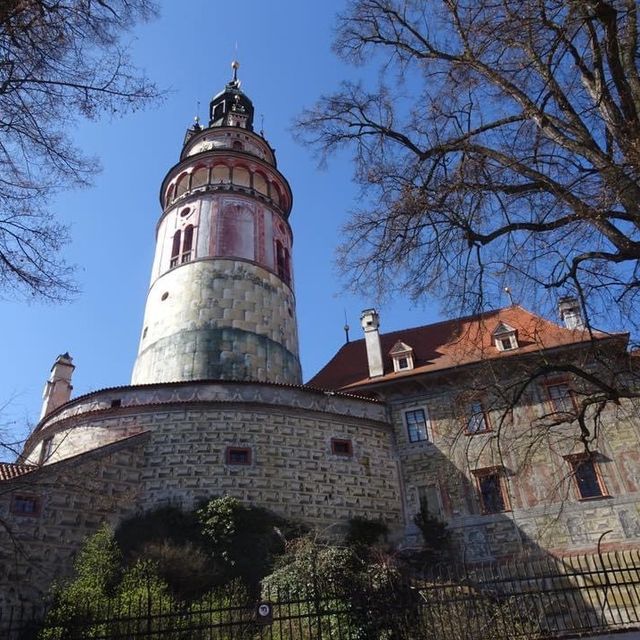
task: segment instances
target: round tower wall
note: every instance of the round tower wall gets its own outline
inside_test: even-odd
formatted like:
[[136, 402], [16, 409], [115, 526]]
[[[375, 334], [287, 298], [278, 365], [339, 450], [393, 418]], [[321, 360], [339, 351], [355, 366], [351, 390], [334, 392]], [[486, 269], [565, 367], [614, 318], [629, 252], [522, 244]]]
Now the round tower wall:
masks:
[[208, 379], [253, 380], [299, 384], [301, 380], [294, 295], [290, 288], [272, 273], [251, 262], [217, 259], [195, 261], [171, 270], [155, 281], [148, 295], [139, 354], [133, 371], [132, 384]]
[[276, 165], [274, 153], [264, 139], [249, 131], [239, 128], [219, 127], [221, 128], [209, 128], [193, 136], [185, 146], [181, 155], [182, 159], [210, 150], [241, 150], [269, 163], [274, 166]]
[[[151, 278], [151, 284], [165, 272], [191, 261], [204, 258], [226, 258], [247, 260], [258, 264], [275, 274], [287, 284], [293, 285], [293, 276], [291, 264], [292, 238], [290, 227], [272, 207], [241, 192], [222, 191], [218, 193], [206, 193], [196, 194], [172, 206], [162, 218], [157, 229], [156, 249]], [[191, 239], [187, 241], [186, 234], [191, 233]]]

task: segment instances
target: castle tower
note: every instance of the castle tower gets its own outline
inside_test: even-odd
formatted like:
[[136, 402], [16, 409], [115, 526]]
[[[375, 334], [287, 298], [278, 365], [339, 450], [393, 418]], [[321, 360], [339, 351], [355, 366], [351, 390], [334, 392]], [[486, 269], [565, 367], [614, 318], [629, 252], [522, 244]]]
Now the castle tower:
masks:
[[301, 383], [291, 259], [292, 233], [288, 220], [292, 204], [291, 190], [285, 177], [278, 171], [274, 151], [265, 139], [253, 130], [254, 105], [241, 90], [237, 76], [238, 62], [232, 63], [233, 78], [210, 103], [210, 119], [206, 129], [197, 122], [187, 131], [179, 162], [169, 170], [161, 186], [160, 197], [162, 212], [156, 231], [156, 249], [137, 359], [133, 371], [132, 384], [208, 379], [249, 380]]

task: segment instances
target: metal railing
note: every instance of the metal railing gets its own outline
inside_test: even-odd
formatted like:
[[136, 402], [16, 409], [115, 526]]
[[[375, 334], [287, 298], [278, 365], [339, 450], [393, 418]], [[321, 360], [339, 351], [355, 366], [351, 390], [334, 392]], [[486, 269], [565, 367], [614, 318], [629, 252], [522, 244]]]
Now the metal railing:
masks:
[[350, 590], [318, 580], [302, 589], [263, 589], [259, 601], [232, 587], [213, 592], [198, 602], [185, 604], [149, 589], [125, 600], [115, 598], [97, 605], [55, 607], [48, 611], [43, 606], [15, 607], [0, 612], [0, 638], [8, 640], [72, 640], [88, 638], [95, 640], [155, 639], [170, 640], [369, 640], [478, 640], [565, 637], [640, 628], [640, 551], [630, 551], [559, 558], [547, 557], [481, 565], [440, 567], [427, 571], [420, 578], [402, 579], [392, 572]]

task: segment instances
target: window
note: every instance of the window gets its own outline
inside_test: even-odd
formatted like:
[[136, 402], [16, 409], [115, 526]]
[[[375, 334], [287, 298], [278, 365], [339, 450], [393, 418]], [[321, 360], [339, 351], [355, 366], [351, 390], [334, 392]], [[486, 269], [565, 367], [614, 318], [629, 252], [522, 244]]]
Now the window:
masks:
[[596, 463], [592, 457], [586, 454], [568, 456], [565, 458], [569, 463], [579, 498], [583, 500], [602, 497], [608, 495]]
[[428, 418], [425, 409], [421, 408], [408, 411], [404, 413], [409, 440], [411, 442], [429, 441], [428, 428]]
[[40, 513], [40, 502], [38, 498], [34, 496], [18, 495], [14, 495], [11, 504], [11, 512], [18, 515], [31, 516], [38, 516]]
[[414, 369], [413, 351], [412, 347], [401, 341], [397, 341], [389, 352], [393, 362], [395, 372], [406, 370]]
[[345, 457], [352, 457], [353, 455], [352, 443], [351, 440], [345, 439], [331, 438], [331, 450], [332, 454]]
[[189, 174], [183, 174], [178, 180], [176, 184], [175, 195], [176, 199], [182, 195], [188, 191], [189, 187]]
[[466, 423], [466, 430], [467, 434], [471, 434], [482, 433], [490, 430], [488, 417], [481, 400], [475, 400], [470, 403], [468, 409], [468, 415]]
[[502, 469], [495, 468], [483, 469], [477, 470], [473, 472], [476, 477], [478, 491], [482, 512], [486, 514], [498, 513], [510, 510], [509, 504], [504, 484], [504, 474]]
[[496, 348], [500, 351], [508, 351], [517, 349], [519, 345], [517, 340], [516, 329], [503, 322], [500, 322], [492, 334]]
[[251, 465], [251, 449], [247, 447], [228, 447], [226, 450], [226, 463], [229, 465]]
[[193, 225], [189, 225], [184, 229], [184, 234], [182, 246], [181, 263], [189, 262], [191, 260], [193, 240], [194, 229]]
[[191, 185], [191, 189], [200, 188], [207, 185], [209, 181], [209, 171], [207, 167], [198, 167], [194, 172], [192, 176]]
[[283, 250], [284, 275], [283, 279], [286, 284], [290, 284], [291, 277], [290, 260], [290, 253], [286, 246]]
[[284, 246], [280, 240], [276, 240], [276, 266], [278, 275], [286, 284], [290, 284], [290, 257], [289, 250]]
[[546, 385], [551, 407], [554, 412], [562, 412], [567, 413], [575, 411], [575, 405], [573, 395], [570, 386], [567, 382], [555, 382]]
[[170, 266], [172, 268], [178, 265], [178, 260], [180, 252], [181, 240], [181, 231], [177, 230], [173, 236], [172, 249], [171, 253]]
[[41, 446], [39, 460], [40, 465], [44, 464], [51, 456], [53, 452], [53, 435], [44, 439]]
[[122, 400], [120, 399], [113, 399], [111, 402], [111, 408], [118, 408], [122, 406]]
[[515, 336], [507, 336], [499, 339], [500, 344], [499, 349], [503, 351], [513, 350], [517, 348], [517, 343], [515, 340]]
[[184, 263], [191, 261], [192, 257], [193, 249], [194, 229], [194, 225], [189, 225], [184, 228], [184, 233], [180, 230], [176, 231], [173, 237], [170, 264], [170, 269]]

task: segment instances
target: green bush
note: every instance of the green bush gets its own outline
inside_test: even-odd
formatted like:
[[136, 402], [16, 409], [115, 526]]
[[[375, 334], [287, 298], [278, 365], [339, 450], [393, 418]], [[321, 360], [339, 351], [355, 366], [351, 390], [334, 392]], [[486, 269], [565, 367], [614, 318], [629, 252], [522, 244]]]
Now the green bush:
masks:
[[360, 547], [369, 547], [386, 540], [388, 533], [388, 526], [382, 521], [378, 519], [370, 519], [362, 517], [355, 517], [349, 520], [347, 533], [344, 541], [349, 545]]
[[430, 514], [426, 500], [422, 499], [420, 511], [414, 517], [414, 523], [420, 531], [423, 539], [422, 558], [425, 563], [432, 563], [446, 560], [450, 549], [451, 539], [447, 525], [434, 516]]
[[300, 535], [301, 529], [265, 509], [246, 506], [234, 498], [228, 496], [211, 500], [197, 512], [207, 550], [211, 556], [222, 563], [225, 582], [235, 578], [241, 579], [251, 591], [258, 592], [260, 580], [270, 572], [277, 557], [284, 553], [286, 538]]

